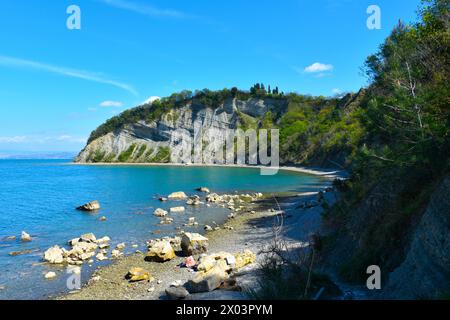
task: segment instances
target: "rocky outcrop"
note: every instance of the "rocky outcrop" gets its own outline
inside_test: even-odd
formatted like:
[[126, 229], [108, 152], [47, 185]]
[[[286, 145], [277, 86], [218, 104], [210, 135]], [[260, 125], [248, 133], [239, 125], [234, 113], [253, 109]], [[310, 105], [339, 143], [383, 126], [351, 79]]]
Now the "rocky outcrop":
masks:
[[[262, 99], [254, 98], [244, 101], [230, 98], [216, 108], [210, 108], [191, 101], [162, 115], [161, 119], [152, 121], [142, 120], [126, 125], [120, 129], [105, 134], [90, 142], [74, 160], [81, 163], [102, 162], [127, 162], [148, 163], [170, 162], [170, 150], [177, 142], [178, 138], [174, 138], [172, 134], [175, 130], [182, 130], [194, 140], [194, 144], [204, 138], [203, 134], [194, 135], [195, 129], [200, 127], [204, 130], [210, 130], [214, 140], [219, 141], [226, 138], [226, 129], [237, 129], [240, 125], [240, 116], [252, 120], [262, 116], [272, 110], [285, 110], [287, 106], [287, 100], [266, 98]], [[212, 159], [204, 159], [207, 163]], [[214, 141], [205, 141], [210, 144]]]
[[449, 193], [450, 195], [450, 175], [447, 175], [439, 187], [435, 191], [423, 216], [414, 234], [410, 248], [403, 263], [391, 273], [385, 289], [383, 290], [385, 298], [417, 299], [432, 298], [440, 298], [450, 293], [450, 202]]
[[84, 211], [96, 211], [100, 209], [100, 205], [98, 201], [94, 201], [90, 202], [81, 206], [77, 207], [77, 210]]

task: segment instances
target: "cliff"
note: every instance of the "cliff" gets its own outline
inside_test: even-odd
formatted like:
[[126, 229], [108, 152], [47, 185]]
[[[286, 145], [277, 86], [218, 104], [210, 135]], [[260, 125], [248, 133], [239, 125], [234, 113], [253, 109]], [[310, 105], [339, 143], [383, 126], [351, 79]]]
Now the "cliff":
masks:
[[[134, 123], [128, 123], [91, 141], [80, 153], [76, 158], [75, 162], [120, 162], [149, 163], [170, 162], [170, 151], [173, 144], [171, 138], [174, 131], [179, 130], [185, 130], [196, 140], [205, 137], [194, 137], [194, 129], [201, 126], [203, 130], [212, 130], [215, 139], [225, 139], [227, 130], [240, 128], [249, 122], [255, 126], [262, 117], [269, 112], [285, 112], [288, 102], [284, 99], [258, 98], [251, 98], [245, 101], [234, 98], [228, 98], [215, 107], [203, 105], [193, 100], [186, 101], [162, 114], [156, 119], [148, 120], [140, 119]], [[152, 105], [146, 106], [148, 115], [152, 113]], [[211, 159], [203, 159], [207, 162]]]

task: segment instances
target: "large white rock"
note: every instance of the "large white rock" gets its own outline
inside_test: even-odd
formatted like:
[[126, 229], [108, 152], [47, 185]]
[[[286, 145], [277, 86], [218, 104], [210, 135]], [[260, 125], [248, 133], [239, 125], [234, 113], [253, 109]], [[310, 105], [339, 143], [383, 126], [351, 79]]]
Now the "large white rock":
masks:
[[164, 240], [160, 241], [157, 241], [151, 244], [149, 248], [149, 250], [146, 256], [146, 259], [159, 262], [163, 262], [171, 260], [176, 257], [175, 256], [175, 252], [169, 240]]
[[174, 208], [170, 208], [170, 212], [173, 213], [181, 213], [185, 212], [185, 207], [172, 207]]
[[93, 233], [90, 233], [82, 235], [81, 234], [80, 241], [85, 242], [96, 242], [96, 237]]
[[44, 254], [44, 260], [52, 264], [62, 264], [64, 261], [64, 251], [58, 246], [54, 246], [46, 251]]
[[77, 210], [86, 211], [96, 211], [100, 209], [100, 205], [98, 201], [93, 201], [78, 207]]
[[185, 256], [191, 256], [196, 254], [200, 254], [206, 252], [208, 248], [208, 238], [205, 237], [197, 233], [184, 233], [182, 236], [181, 243], [181, 247], [183, 252]]
[[48, 280], [55, 278], [57, 276], [55, 272], [50, 272], [46, 273], [44, 277], [46, 278], [44, 279], [50, 279]]
[[168, 198], [168, 199], [173, 200], [183, 200], [187, 198], [187, 196], [184, 192], [180, 191], [179, 192], [175, 192], [169, 195]]
[[160, 208], [157, 208], [154, 212], [153, 214], [158, 217], [163, 217], [167, 216], [168, 212]]
[[27, 233], [28, 232], [22, 231], [21, 236], [21, 241], [24, 242], [28, 242], [32, 241], [32, 240], [31, 236]]

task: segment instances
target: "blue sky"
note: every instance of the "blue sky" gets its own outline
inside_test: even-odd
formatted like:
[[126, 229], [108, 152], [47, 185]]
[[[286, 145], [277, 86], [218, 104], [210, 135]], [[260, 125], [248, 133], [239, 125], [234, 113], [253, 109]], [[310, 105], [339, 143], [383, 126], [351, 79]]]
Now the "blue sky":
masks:
[[[218, 89], [235, 86], [246, 90], [255, 82], [269, 83], [283, 90], [316, 95], [332, 95], [336, 92], [355, 91], [367, 83], [360, 70], [366, 57], [375, 51], [399, 19], [409, 22], [415, 20], [419, 0], [287, 0], [283, 1], [247, 0], [208, 1], [204, 0], [153, 0], [3, 0], [0, 4], [0, 153], [27, 151], [77, 151], [82, 148], [91, 131], [113, 115], [139, 104], [153, 96], [165, 96], [184, 89]], [[381, 10], [382, 30], [369, 30], [366, 26], [367, 6], [377, 4]], [[81, 30], [70, 30], [66, 27], [67, 7], [74, 4], [81, 8]]]

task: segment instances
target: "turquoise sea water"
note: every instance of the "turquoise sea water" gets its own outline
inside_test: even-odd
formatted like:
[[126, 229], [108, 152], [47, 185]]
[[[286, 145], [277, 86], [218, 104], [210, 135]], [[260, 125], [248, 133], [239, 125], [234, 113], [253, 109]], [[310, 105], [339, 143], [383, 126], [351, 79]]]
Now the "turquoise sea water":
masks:
[[[0, 160], [0, 299], [42, 299], [54, 295], [67, 292], [65, 268], [41, 264], [43, 251], [56, 244], [64, 246], [68, 240], [85, 233], [93, 232], [98, 238], [107, 235], [112, 239], [112, 246], [125, 241], [129, 252], [136, 250], [131, 248], [131, 244], [138, 244], [140, 249], [145, 249], [145, 240], [166, 235], [173, 235], [177, 232], [176, 227], [187, 222], [190, 217], [195, 217], [200, 224], [222, 223], [230, 211], [226, 209], [202, 206], [198, 208], [188, 208], [185, 214], [170, 215], [176, 220], [174, 224], [166, 226], [158, 226], [159, 218], [153, 216], [153, 211], [159, 207], [166, 209], [181, 204], [177, 202], [160, 203], [157, 195], [167, 195], [175, 191], [184, 191], [189, 195], [196, 194], [195, 188], [205, 186], [218, 193], [226, 193], [250, 191], [267, 192], [293, 191], [303, 192], [316, 190], [323, 182], [320, 177], [281, 171], [275, 176], [261, 176], [259, 169], [206, 167], [159, 167], [137, 166], [87, 166], [71, 165], [69, 160]], [[102, 209], [96, 214], [85, 213], [75, 210], [77, 206], [96, 199], [101, 203]], [[96, 263], [91, 267], [85, 264], [82, 271], [82, 282], [88, 280], [91, 273], [100, 264]], [[32, 235], [33, 241], [29, 243], [21, 243], [19, 239], [22, 230]], [[55, 271], [59, 276], [53, 281], [44, 280], [43, 275], [49, 271]], [[29, 254], [12, 257], [8, 253], [23, 250], [34, 250]], [[9, 236], [17, 236], [17, 240], [13, 241], [5, 240]], [[107, 216], [107, 221], [101, 222], [97, 219], [102, 216]], [[202, 232], [202, 227], [188, 229], [192, 231]], [[163, 232], [155, 237], [151, 232], [156, 230]]]

